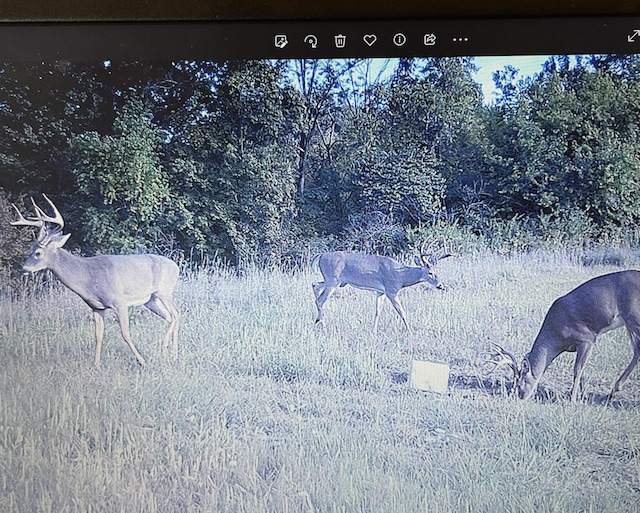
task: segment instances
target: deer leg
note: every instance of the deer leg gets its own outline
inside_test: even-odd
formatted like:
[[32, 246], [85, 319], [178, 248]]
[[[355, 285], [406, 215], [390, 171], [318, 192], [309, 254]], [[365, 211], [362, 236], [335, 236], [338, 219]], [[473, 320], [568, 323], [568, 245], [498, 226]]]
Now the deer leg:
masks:
[[382, 302], [384, 297], [384, 293], [379, 292], [377, 293], [376, 304], [375, 315], [374, 319], [373, 328], [372, 330], [375, 334], [377, 331], [380, 311]]
[[104, 333], [104, 329], [105, 323], [104, 318], [105, 314], [105, 310], [93, 310], [93, 315], [95, 327], [95, 339], [96, 343], [95, 348], [95, 353], [94, 364], [97, 368], [100, 366], [101, 350]]
[[120, 325], [122, 337], [128, 345], [131, 350], [136, 358], [140, 365], [145, 366], [145, 360], [140, 354], [135, 347], [131, 338], [129, 324], [128, 310], [127, 306], [119, 306], [114, 309]]
[[320, 295], [324, 292], [325, 288], [325, 282], [319, 282], [312, 284], [312, 286], [318, 311], [316, 322], [317, 324], [322, 318], [322, 306], [319, 302]]
[[[321, 293], [317, 296], [316, 300], [316, 304], [318, 312], [316, 320], [316, 323], [320, 322], [323, 317], [323, 313], [322, 309], [324, 304], [329, 297], [334, 293], [338, 286], [331, 286], [324, 282], [324, 288]], [[314, 291], [315, 293], [315, 286]]]
[[324, 282], [317, 282], [312, 285], [313, 290], [316, 301], [324, 288]]
[[584, 342], [577, 344], [577, 352], [574, 367], [574, 379], [571, 394], [571, 401], [576, 402], [580, 394], [581, 396], [581, 380], [586, 365], [594, 346], [594, 341], [589, 342]]
[[169, 310], [162, 300], [158, 296], [152, 295], [150, 299], [144, 306], [163, 319], [168, 322], [172, 323], [172, 316]]
[[636, 366], [640, 358], [640, 332], [638, 331], [629, 329], [629, 334], [631, 338], [633, 349], [633, 357], [630, 363], [615, 383], [613, 389], [609, 395], [609, 399], [617, 392], [621, 389], [624, 383]]
[[152, 295], [151, 299], [144, 305], [158, 316], [171, 323], [165, 335], [163, 342], [163, 349], [167, 348], [171, 339], [172, 343], [172, 354], [175, 359], [178, 355], [178, 347], [177, 338], [180, 313], [172, 298], [168, 296]]
[[171, 336], [172, 344], [172, 354], [174, 358], [178, 358], [178, 332], [180, 317], [180, 312], [174, 302], [170, 296], [167, 300], [167, 305], [172, 315], [172, 319], [168, 330], [165, 336], [165, 345], [168, 345], [169, 336]]
[[387, 296], [397, 312], [400, 316], [402, 319], [407, 330], [411, 331], [406, 318], [406, 313], [404, 309], [400, 303], [395, 295], [391, 296], [387, 295]]

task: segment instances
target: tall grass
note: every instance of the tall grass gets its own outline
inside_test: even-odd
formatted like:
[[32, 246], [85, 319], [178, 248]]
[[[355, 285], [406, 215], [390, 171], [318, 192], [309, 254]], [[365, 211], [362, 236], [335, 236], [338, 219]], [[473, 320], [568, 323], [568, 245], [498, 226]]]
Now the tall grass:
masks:
[[[324, 323], [314, 325], [313, 274], [250, 270], [240, 277], [223, 270], [205, 269], [184, 273], [176, 298], [183, 313], [179, 361], [173, 362], [160, 348], [166, 324], [146, 310], [132, 309], [132, 336], [149, 365], [140, 369], [121, 338], [113, 315], [109, 319], [100, 368], [93, 368], [93, 327], [89, 308], [68, 290], [58, 286], [34, 298], [5, 299], [0, 308], [0, 512], [177, 512], [406, 512], [519, 511], [524, 512], [635, 511], [640, 501], [640, 430], [638, 426], [639, 376], [635, 373], [615, 404], [599, 402], [632, 357], [627, 336], [621, 329], [600, 338], [585, 375], [586, 401], [575, 405], [568, 402], [573, 356], [561, 356], [545, 375], [542, 386], [555, 400], [522, 402], [506, 396], [507, 378], [499, 374], [487, 380], [481, 373], [481, 355], [493, 340], [521, 355], [529, 349], [550, 302], [588, 278], [617, 268], [607, 265], [585, 266], [568, 254], [542, 253], [503, 257], [481, 254], [442, 261], [439, 277], [449, 286], [444, 292], [417, 285], [400, 293], [413, 330], [407, 333], [395, 311], [386, 303], [377, 335], [371, 333], [376, 295], [346, 287], [326, 303]], [[448, 363], [452, 369], [449, 394], [421, 393], [408, 387], [407, 378], [412, 358]]]

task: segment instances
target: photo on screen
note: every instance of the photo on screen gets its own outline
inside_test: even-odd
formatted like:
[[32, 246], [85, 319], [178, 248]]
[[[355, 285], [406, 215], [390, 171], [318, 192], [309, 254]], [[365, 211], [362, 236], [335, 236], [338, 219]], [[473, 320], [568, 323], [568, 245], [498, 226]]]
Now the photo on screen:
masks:
[[[0, 63], [0, 491], [0, 511], [273, 512], [634, 511], [640, 499], [639, 377], [637, 371], [613, 386], [640, 349], [640, 251], [640, 59], [636, 53], [486, 56], [216, 60], [53, 60]], [[586, 366], [575, 384], [576, 352]]]

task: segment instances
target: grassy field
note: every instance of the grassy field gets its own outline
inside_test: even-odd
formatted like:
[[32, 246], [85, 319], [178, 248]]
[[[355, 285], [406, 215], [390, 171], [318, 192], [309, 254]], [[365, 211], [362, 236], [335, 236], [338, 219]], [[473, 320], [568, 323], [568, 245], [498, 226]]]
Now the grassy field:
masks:
[[[93, 327], [90, 309], [70, 291], [58, 286], [37, 299], [2, 301], [0, 314], [0, 512], [367, 512], [632, 512], [640, 509], [640, 370], [633, 374], [618, 399], [608, 404], [603, 399], [632, 356], [627, 334], [623, 329], [601, 336], [585, 374], [586, 400], [576, 405], [568, 401], [574, 355], [560, 356], [542, 379], [542, 398], [524, 403], [505, 394], [509, 381], [499, 374], [487, 379], [481, 372], [481, 356], [493, 340], [522, 357], [529, 349], [550, 303], [588, 278], [616, 269], [602, 265], [585, 266], [564, 255], [541, 253], [516, 257], [466, 256], [443, 260], [439, 275], [448, 288], [442, 292], [419, 285], [400, 293], [413, 331], [407, 332], [392, 307], [385, 302], [378, 333], [372, 334], [375, 294], [346, 287], [326, 303], [323, 325], [316, 325], [311, 283], [320, 277], [311, 273], [249, 272], [241, 277], [222, 272], [185, 272], [176, 297], [182, 312], [180, 359], [176, 362], [162, 352], [160, 341], [167, 324], [144, 309], [131, 309], [133, 338], [149, 365], [141, 369], [121, 338], [113, 315], [109, 315], [101, 368], [93, 367]], [[418, 392], [408, 385], [408, 375], [413, 358], [451, 365], [449, 394]]]

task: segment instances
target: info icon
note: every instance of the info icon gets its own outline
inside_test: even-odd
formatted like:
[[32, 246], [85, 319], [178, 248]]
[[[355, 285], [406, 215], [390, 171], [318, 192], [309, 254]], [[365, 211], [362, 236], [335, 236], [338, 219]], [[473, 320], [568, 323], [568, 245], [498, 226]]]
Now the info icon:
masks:
[[407, 38], [405, 34], [401, 33], [398, 33], [393, 36], [393, 42], [396, 46], [401, 47], [405, 45], [407, 41]]

